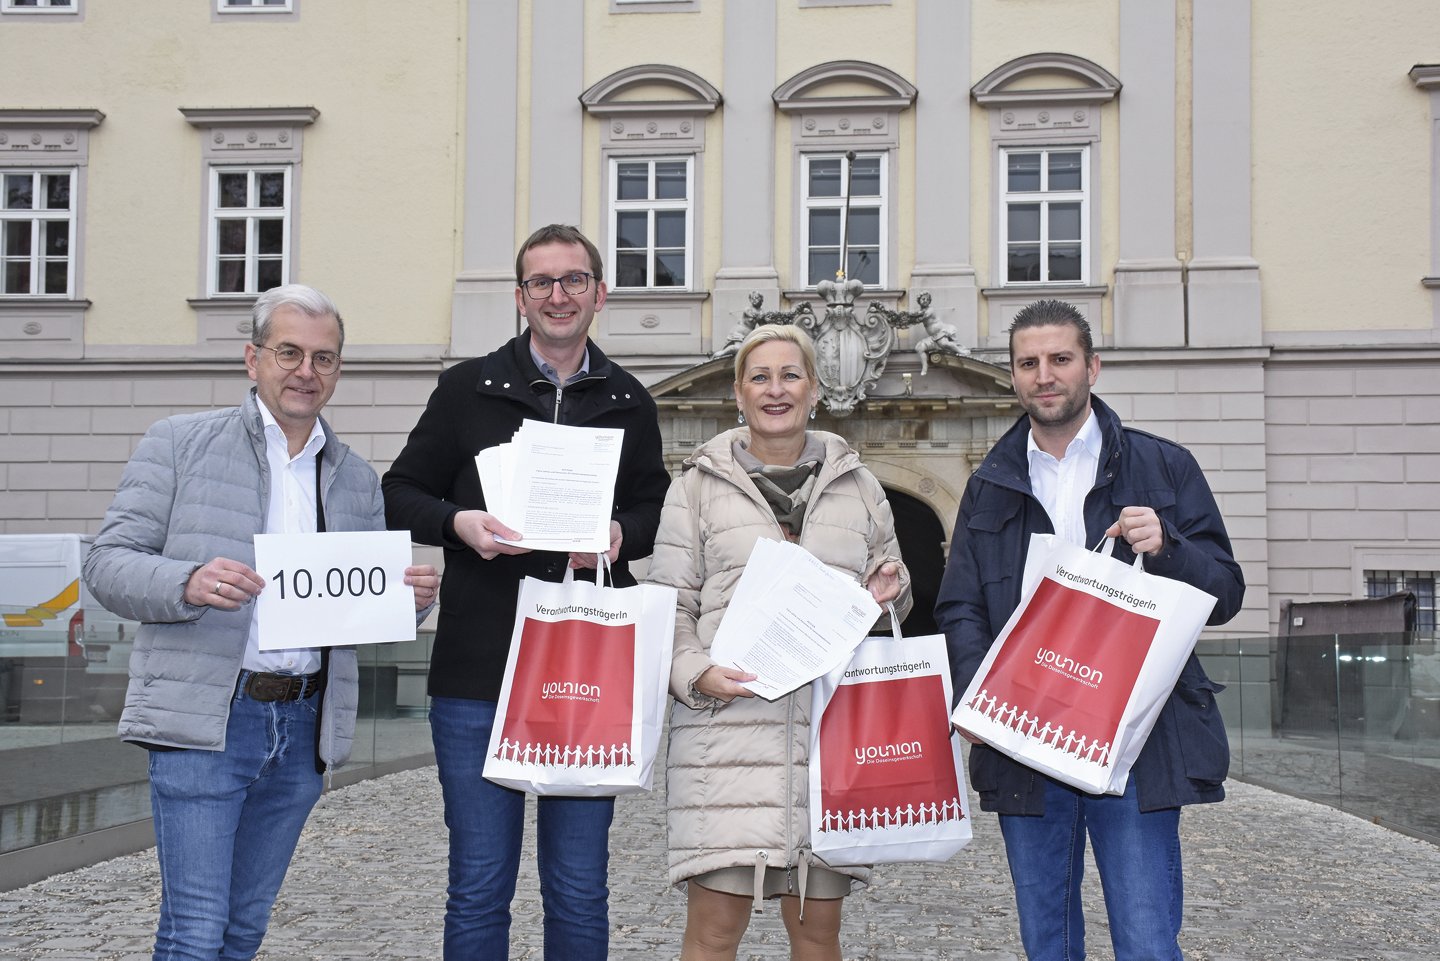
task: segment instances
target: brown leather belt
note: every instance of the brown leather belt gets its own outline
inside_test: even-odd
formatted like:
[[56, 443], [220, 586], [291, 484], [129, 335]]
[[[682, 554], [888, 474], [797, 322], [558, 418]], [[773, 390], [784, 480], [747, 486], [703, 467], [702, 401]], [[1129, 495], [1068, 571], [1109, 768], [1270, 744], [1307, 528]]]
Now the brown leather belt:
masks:
[[312, 696], [319, 688], [320, 674], [296, 675], [242, 671], [239, 681], [239, 688], [255, 700], [268, 702], [279, 701], [291, 701]]

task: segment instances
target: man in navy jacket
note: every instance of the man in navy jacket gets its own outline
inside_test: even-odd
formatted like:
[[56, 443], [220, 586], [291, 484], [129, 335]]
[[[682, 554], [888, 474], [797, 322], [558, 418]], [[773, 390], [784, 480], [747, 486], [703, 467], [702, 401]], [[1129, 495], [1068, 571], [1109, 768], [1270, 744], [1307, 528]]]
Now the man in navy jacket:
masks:
[[[994, 446], [965, 488], [936, 609], [936, 620], [947, 636], [957, 696], [966, 689], [995, 638], [1019, 604], [1027, 544], [1032, 533], [1056, 533], [1086, 547], [1115, 536], [1117, 558], [1129, 561], [1142, 552], [1146, 571], [1185, 582], [1217, 597], [1209, 624], [1224, 624], [1240, 609], [1245, 583], [1213, 496], [1193, 456], [1180, 445], [1122, 425], [1115, 413], [1090, 391], [1101, 369], [1087, 322], [1071, 304], [1043, 299], [1018, 312], [1009, 332], [1013, 386], [1025, 414]], [[1104, 887], [1116, 961], [1178, 959], [1183, 889], [1178, 831], [1180, 805], [1221, 800], [1230, 752], [1210, 681], [1193, 653], [1134, 766], [1124, 796], [1094, 796], [1066, 786], [978, 743], [971, 749], [971, 780], [984, 810], [998, 812], [1016, 892], [1022, 939], [1030, 961], [1066, 961], [1085, 957], [1080, 888], [1087, 833]]]

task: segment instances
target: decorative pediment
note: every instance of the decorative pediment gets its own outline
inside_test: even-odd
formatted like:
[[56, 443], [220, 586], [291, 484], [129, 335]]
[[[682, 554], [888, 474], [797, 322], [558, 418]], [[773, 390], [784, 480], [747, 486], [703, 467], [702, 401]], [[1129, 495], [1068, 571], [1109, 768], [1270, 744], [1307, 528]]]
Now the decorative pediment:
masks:
[[906, 109], [913, 104], [918, 90], [897, 73], [883, 66], [863, 61], [846, 60], [827, 62], [810, 67], [796, 74], [775, 89], [771, 97], [781, 111], [791, 113], [830, 109], [852, 110], [858, 108]]
[[1088, 59], [1065, 53], [1035, 53], [1014, 59], [993, 70], [972, 87], [972, 94], [978, 103], [988, 106], [1003, 105], [1028, 105], [1037, 103], [1100, 104], [1113, 100], [1121, 88], [1121, 83], [1113, 74]]
[[711, 114], [723, 100], [718, 89], [690, 70], [663, 64], [644, 64], [630, 67], [614, 72], [596, 83], [581, 94], [580, 100], [587, 112], [597, 116], [609, 116], [619, 114], [684, 114], [692, 116]]

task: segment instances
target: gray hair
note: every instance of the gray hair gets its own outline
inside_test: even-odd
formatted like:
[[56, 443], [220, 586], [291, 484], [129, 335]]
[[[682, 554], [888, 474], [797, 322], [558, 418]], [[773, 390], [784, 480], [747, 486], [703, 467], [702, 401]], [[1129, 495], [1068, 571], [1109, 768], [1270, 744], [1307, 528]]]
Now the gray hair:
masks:
[[292, 307], [313, 318], [332, 316], [336, 321], [340, 337], [340, 347], [343, 351], [345, 333], [343, 320], [334, 302], [324, 293], [314, 288], [300, 284], [288, 284], [267, 290], [257, 298], [252, 311], [252, 343], [257, 346], [265, 346], [273, 313], [280, 307]]

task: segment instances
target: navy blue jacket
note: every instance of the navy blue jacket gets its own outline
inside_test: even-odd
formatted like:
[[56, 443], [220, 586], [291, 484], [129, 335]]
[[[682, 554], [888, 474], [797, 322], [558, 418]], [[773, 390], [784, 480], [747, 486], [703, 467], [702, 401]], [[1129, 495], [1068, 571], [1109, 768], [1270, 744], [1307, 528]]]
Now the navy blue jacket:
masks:
[[[1027, 454], [1029, 416], [1022, 416], [992, 449], [968, 483], [960, 505], [949, 559], [937, 600], [936, 621], [947, 636], [956, 697], [962, 695], [995, 639], [1019, 603], [1026, 550], [1031, 533], [1054, 533], [1050, 517], [1031, 490]], [[1096, 480], [1083, 505], [1088, 545], [1097, 544], [1125, 506], [1151, 506], [1162, 521], [1166, 541], [1158, 556], [1145, 558], [1145, 571], [1179, 580], [1217, 597], [1209, 624], [1227, 623], [1241, 607], [1245, 584], [1213, 495], [1194, 457], [1179, 444], [1124, 426], [1112, 410], [1092, 394], [1091, 402], [1104, 440]], [[1223, 688], [1210, 680], [1193, 653], [1131, 772], [1142, 812], [1222, 799], [1229, 758], [1228, 740], [1213, 695]], [[971, 748], [971, 785], [980, 794], [982, 809], [1007, 814], [1042, 815], [1044, 776], [984, 745]], [[1113, 556], [1129, 563], [1135, 556], [1121, 540]]]

